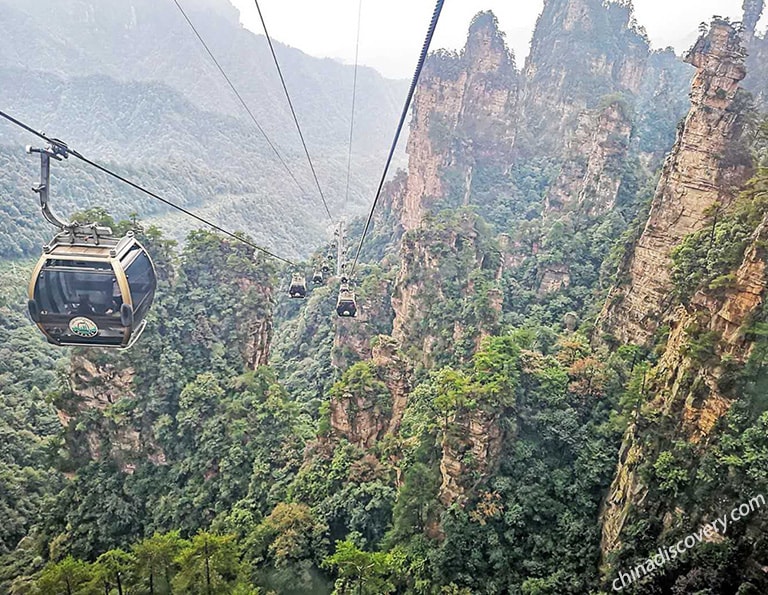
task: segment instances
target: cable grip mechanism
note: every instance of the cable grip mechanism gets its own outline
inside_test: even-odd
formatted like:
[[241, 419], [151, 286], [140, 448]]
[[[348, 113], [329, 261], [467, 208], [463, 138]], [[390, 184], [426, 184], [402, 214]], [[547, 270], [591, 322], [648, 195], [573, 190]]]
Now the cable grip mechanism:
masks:
[[51, 158], [60, 161], [69, 157], [70, 152], [66, 143], [57, 139], [50, 139], [49, 145], [45, 148], [34, 148], [28, 145], [25, 150], [29, 154], [39, 154], [41, 158], [41, 176], [40, 183], [31, 189], [39, 196], [41, 212], [46, 220], [63, 232], [59, 237], [64, 236], [71, 244], [78, 240], [89, 240], [98, 245], [101, 237], [107, 237], [112, 235], [111, 228], [94, 224], [82, 225], [76, 221], [68, 222], [57, 215], [50, 208], [50, 192]]

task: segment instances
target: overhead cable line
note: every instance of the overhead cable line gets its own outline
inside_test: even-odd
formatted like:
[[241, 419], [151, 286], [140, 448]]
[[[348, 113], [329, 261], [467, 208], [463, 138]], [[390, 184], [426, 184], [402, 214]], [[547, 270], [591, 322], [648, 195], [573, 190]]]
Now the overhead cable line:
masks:
[[68, 147], [58, 140], [51, 138], [19, 120], [0, 110], [0, 116], [14, 124], [54, 146], [65, 147], [67, 153], [96, 169], [122, 182], [147, 195], [233, 239], [269, 256], [290, 265], [295, 266], [290, 260], [280, 257], [268, 250], [199, 216], [185, 208], [159, 195], [99, 164], [87, 158], [78, 152]]
[[274, 48], [272, 40], [267, 28], [258, 0], [254, 0], [265, 35], [285, 94], [305, 153], [316, 185], [324, 207], [329, 219], [333, 220], [324, 194], [321, 188], [317, 174], [313, 163], [295, 110]]
[[345, 201], [345, 206], [348, 206], [350, 186], [352, 151], [355, 118], [356, 98], [359, 56], [360, 34], [361, 30], [362, 2], [363, 0], [359, 0], [357, 27], [357, 32], [354, 69], [352, 101], [348, 154], [348, 162], [346, 182]]
[[350, 277], [354, 275], [363, 245], [368, 232], [393, 158], [418, 82], [425, 63], [438, 21], [444, 4], [444, 0], [437, 0], [436, 4], [428, 30], [406, 100], [390, 151], [366, 224], [363, 230], [351, 270]]
[[280, 162], [303, 194], [308, 194], [302, 186], [280, 153], [276, 144], [269, 137], [225, 71], [183, 8], [177, 0], [172, 0], [213, 62], [253, 122], [257, 129], [261, 134]]

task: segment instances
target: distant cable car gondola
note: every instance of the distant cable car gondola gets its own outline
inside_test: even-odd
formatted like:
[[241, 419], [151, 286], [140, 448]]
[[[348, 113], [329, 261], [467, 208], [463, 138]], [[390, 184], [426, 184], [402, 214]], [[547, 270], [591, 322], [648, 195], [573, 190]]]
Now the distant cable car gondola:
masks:
[[293, 273], [291, 283], [289, 290], [289, 294], [291, 298], [296, 299], [302, 299], [306, 297], [307, 290], [306, 283], [304, 276], [300, 273]]
[[341, 317], [356, 317], [357, 311], [357, 306], [355, 294], [345, 283], [341, 285], [337, 302], [337, 314]]
[[313, 275], [312, 279], [312, 283], [317, 286], [319, 286], [323, 284], [324, 279], [323, 272], [320, 270], [316, 270]]
[[44, 249], [44, 253], [37, 264], [30, 282], [28, 308], [30, 317], [38, 326], [50, 343], [61, 346], [130, 347], [142, 333], [146, 325], [145, 317], [153, 302], [156, 286], [156, 272], [148, 253], [130, 232], [123, 238], [113, 237], [111, 229], [91, 224], [66, 223], [52, 213], [49, 206], [50, 158], [60, 159], [68, 156], [66, 145], [62, 143], [42, 150], [28, 148], [28, 153], [40, 153], [42, 165], [41, 184], [34, 190], [39, 194], [43, 215], [51, 223], [62, 230]]

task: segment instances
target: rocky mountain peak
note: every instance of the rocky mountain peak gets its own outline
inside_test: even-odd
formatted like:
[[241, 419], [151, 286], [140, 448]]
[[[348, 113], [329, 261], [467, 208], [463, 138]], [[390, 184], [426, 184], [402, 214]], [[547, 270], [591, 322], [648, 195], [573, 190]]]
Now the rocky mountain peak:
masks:
[[743, 5], [743, 16], [742, 21], [745, 33], [748, 35], [754, 35], [757, 24], [761, 17], [764, 7], [764, 0], [744, 0]]
[[646, 344], [674, 305], [671, 300], [672, 279], [670, 275], [671, 251], [687, 235], [700, 230], [708, 221], [706, 214], [712, 208], [725, 209], [731, 204], [742, 184], [748, 179], [751, 165], [740, 158], [741, 112], [738, 97], [739, 84], [746, 74], [744, 63], [745, 53], [736, 26], [724, 20], [714, 19], [707, 33], [700, 37], [685, 59], [697, 68], [691, 89], [692, 107], [679, 132], [676, 144], [666, 162], [656, 192], [646, 226], [631, 254], [626, 268], [628, 283], [614, 290], [602, 315], [605, 329], [621, 341]]
[[746, 63], [747, 67], [747, 76], [742, 85], [752, 93], [757, 108], [762, 111], [768, 111], [768, 37], [765, 33], [761, 35], [756, 32], [757, 24], [763, 13], [765, 4], [764, 0], [745, 0], [743, 6], [744, 12], [742, 20], [743, 30], [742, 35], [744, 39], [748, 55]]
[[[725, 20], [713, 19], [709, 33], [700, 37], [684, 59], [698, 69], [692, 89], [692, 102], [697, 103], [704, 103], [712, 99], [714, 95], [723, 100], [733, 97], [739, 82], [746, 76], [745, 60], [746, 54], [740, 34], [732, 24]], [[722, 89], [728, 97], [717, 90]]]
[[641, 92], [650, 54], [650, 46], [642, 30], [635, 25], [631, 3], [606, 3], [601, 0], [548, 0], [537, 22], [524, 71], [525, 82], [521, 98], [521, 124], [516, 147], [517, 152], [528, 157], [559, 155], [565, 148], [574, 129], [573, 124], [584, 110], [596, 108], [601, 97], [617, 93], [637, 95]]
[[567, 31], [585, 30], [589, 30], [593, 27], [594, 23], [591, 17], [594, 5], [599, 5], [600, 1], [590, 0], [548, 0], [545, 3], [541, 18], [541, 21], [548, 22], [552, 25], [558, 26]]
[[480, 13], [472, 20], [465, 48], [459, 53], [439, 51], [431, 55], [426, 64], [415, 96], [407, 151], [409, 156], [408, 179], [404, 194], [393, 199], [393, 208], [398, 212], [402, 228], [407, 231], [418, 227], [423, 216], [433, 207], [443, 201], [448, 193], [439, 175], [448, 167], [469, 167], [478, 153], [482, 152], [487, 145], [511, 147], [513, 143], [512, 128], [518, 92], [518, 75], [513, 54], [509, 51], [494, 14], [489, 11]]
[[500, 30], [496, 16], [490, 11], [485, 11], [477, 14], [470, 25], [467, 41], [464, 51], [464, 55], [468, 64], [474, 72], [491, 72], [503, 67], [514, 68], [515, 64], [514, 56], [507, 47], [503, 34]]

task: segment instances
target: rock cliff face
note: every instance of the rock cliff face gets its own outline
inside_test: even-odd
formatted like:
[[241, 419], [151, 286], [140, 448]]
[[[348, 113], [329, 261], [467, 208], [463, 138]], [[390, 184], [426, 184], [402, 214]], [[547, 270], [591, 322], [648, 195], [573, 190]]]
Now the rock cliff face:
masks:
[[591, 215], [600, 215], [614, 209], [622, 175], [622, 167], [627, 155], [632, 127], [626, 103], [621, 100], [614, 100], [602, 109], [584, 112], [579, 116], [577, 129], [566, 145], [566, 159], [560, 174], [547, 194], [545, 208], [548, 213], [563, 211], [564, 207], [576, 207]]
[[409, 164], [405, 191], [393, 201], [393, 210], [399, 213], [404, 231], [415, 229], [431, 209], [478, 204], [473, 188], [478, 168], [496, 166], [505, 173], [517, 163], [525, 165], [538, 158], [565, 164], [550, 194], [549, 206], [590, 202], [598, 213], [610, 209], [616, 199], [621, 169], [634, 129], [628, 99], [644, 107], [639, 117], [646, 119], [636, 132], [638, 151], [657, 150], [659, 126], [672, 128], [680, 116], [681, 99], [662, 100], [688, 78], [673, 55], [651, 53], [643, 31], [634, 22], [631, 6], [594, 0], [547, 0], [534, 32], [531, 51], [522, 74], [516, 71], [514, 57], [507, 49], [492, 13], [480, 13], [471, 25], [466, 46], [460, 54], [437, 53], [428, 60], [415, 99], [408, 146]]
[[[240, 335], [245, 338], [240, 349], [246, 366], [252, 370], [268, 364], [273, 327], [272, 314], [271, 309], [255, 311], [251, 316], [244, 317], [240, 322]], [[273, 288], [267, 285], [255, 287], [254, 283], [247, 279], [240, 279], [238, 284], [244, 295], [253, 289], [258, 299], [258, 303], [267, 304], [273, 304]]]
[[[102, 412], [123, 399], [135, 398], [133, 383], [137, 371], [123, 358], [105, 360], [92, 351], [82, 350], [73, 355], [70, 376], [70, 384], [74, 398], [60, 405], [58, 414], [63, 426], [69, 427], [71, 422], [86, 412], [93, 410]], [[82, 452], [85, 445], [88, 456], [94, 460], [103, 460], [109, 458], [118, 461], [126, 471], [130, 465], [123, 463], [123, 453], [137, 453], [142, 451], [143, 438], [140, 429], [126, 419], [124, 423], [117, 425], [111, 422], [106, 430], [112, 434], [113, 439], [105, 443], [101, 432], [92, 427], [84, 432], [85, 444], [74, 445], [75, 449]]]
[[[466, 46], [460, 54], [438, 53], [430, 58], [416, 94], [408, 144], [409, 164], [404, 188], [394, 194], [391, 206], [405, 232], [416, 230], [426, 218], [442, 210], [468, 206], [501, 227], [513, 224], [509, 213], [529, 201], [531, 179], [548, 188], [544, 205], [529, 206], [529, 213], [542, 207], [551, 220], [575, 211], [582, 219], [602, 217], [615, 209], [630, 156], [645, 167], [640, 175], [650, 177], [671, 140], [685, 100], [679, 92], [690, 75], [671, 52], [651, 53], [644, 32], [634, 21], [631, 4], [586, 0], [547, 0], [534, 32], [531, 53], [521, 74], [515, 70], [514, 58], [506, 48], [493, 15], [481, 12], [472, 22]], [[395, 334], [400, 338], [414, 316], [427, 312], [415, 298], [427, 292], [407, 281], [423, 276], [403, 265], [395, 288]], [[570, 272], [566, 262], [550, 262], [538, 272], [537, 294], [544, 296], [569, 288]], [[404, 243], [403, 261], [408, 261], [408, 252], [420, 254], [415, 264], [430, 262], [425, 248], [410, 240]], [[532, 254], [516, 254], [517, 246], [511, 246], [513, 252], [504, 259], [521, 262]], [[550, 178], [548, 167], [558, 173]]]
[[729, 353], [743, 359], [745, 344], [742, 329], [750, 314], [756, 311], [763, 301], [766, 287], [766, 263], [763, 243], [768, 236], [767, 222], [765, 218], [762, 223], [755, 232], [754, 237], [742, 263], [735, 276], [735, 285], [728, 293], [722, 304], [703, 302], [712, 316], [712, 328], [721, 334]]
[[389, 337], [381, 336], [376, 339], [370, 360], [377, 380], [383, 383], [387, 394], [383, 395], [362, 392], [346, 391], [338, 395], [332, 396], [330, 403], [330, 416], [331, 436], [334, 440], [344, 438], [353, 444], [362, 448], [371, 448], [387, 435], [395, 435], [399, 429], [407, 403], [412, 372], [406, 359], [399, 353], [396, 342]]
[[[716, 423], [727, 413], [734, 401], [732, 396], [724, 396], [721, 382], [727, 370], [724, 362], [728, 359], [730, 366], [744, 366], [753, 344], [744, 337], [744, 325], [764, 304], [767, 288], [765, 242], [768, 238], [768, 218], [764, 218], [754, 233], [742, 262], [735, 274], [735, 281], [723, 297], [717, 297], [699, 291], [688, 308], [681, 306], [675, 312], [664, 354], [648, 379], [646, 395], [655, 395], [643, 408], [646, 415], [656, 412], [672, 418], [677, 425], [670, 431], [677, 437], [705, 449]], [[644, 502], [648, 489], [637, 472], [640, 463], [653, 458], [658, 453], [650, 452], [643, 442], [644, 430], [634, 422], [627, 430], [619, 456], [617, 471], [607, 496], [602, 516], [602, 552], [604, 557], [621, 547], [622, 530], [633, 511]], [[714, 365], [704, 366], [692, 358], [687, 347], [692, 338], [691, 333], [701, 334], [714, 331], [719, 336], [713, 357]], [[658, 501], [654, 506], [663, 507]]]
[[[414, 101], [411, 129], [407, 147], [409, 158], [407, 185], [401, 204], [393, 204], [406, 231], [417, 228], [426, 212], [441, 201], [451, 199], [455, 206], [466, 202], [474, 157], [491, 155], [504, 161], [504, 147], [510, 148], [514, 140], [516, 106], [518, 91], [518, 77], [513, 56], [506, 46], [495, 17], [490, 13], [480, 13], [471, 24], [467, 43], [461, 54], [438, 53], [428, 58]], [[456, 191], [459, 196], [450, 196], [442, 176], [448, 167], [458, 167], [467, 184], [464, 192]]]
[[[392, 336], [422, 365], [433, 365], [437, 358], [446, 363], [463, 346], [467, 347], [464, 357], [471, 356], [483, 336], [497, 328], [501, 315], [501, 301], [493, 284], [473, 279], [473, 274], [495, 278], [500, 275], [499, 251], [489, 243], [476, 216], [464, 213], [458, 216], [458, 221], [431, 221], [430, 226], [404, 235], [401, 247], [402, 264], [396, 281], [392, 302], [395, 313]], [[464, 327], [457, 322], [457, 316], [461, 311]]]
[[520, 100], [520, 131], [517, 136], [516, 151], [528, 157], [552, 157], [560, 155], [576, 128], [579, 117], [586, 110], [595, 108], [602, 97], [615, 93], [638, 94], [641, 89], [650, 50], [643, 32], [633, 22], [631, 7], [614, 3], [609, 5], [601, 0], [548, 0], [538, 21], [524, 71], [524, 83]]
[[626, 265], [626, 283], [613, 291], [601, 316], [601, 326], [622, 342], [647, 344], [673, 306], [671, 302], [670, 252], [685, 236], [702, 228], [706, 220], [706, 214], [711, 208], [726, 209], [750, 174], [751, 161], [744, 156], [739, 141], [741, 133], [739, 82], [745, 77], [744, 54], [739, 34], [729, 22], [714, 20], [708, 34], [700, 38], [686, 58], [697, 70], [691, 93], [692, 108], [679, 132], [675, 146], [665, 164], [646, 226]]
[[[415, 97], [408, 146], [409, 165], [406, 178], [393, 185], [388, 212], [400, 225], [386, 225], [404, 232], [400, 240], [400, 267], [393, 289], [392, 304], [395, 314], [392, 336], [415, 363], [426, 367], [469, 360], [483, 336], [499, 330], [505, 298], [500, 289], [504, 271], [536, 255], [541, 239], [529, 245], [498, 234], [514, 224], [507, 211], [494, 211], [502, 201], [501, 192], [513, 211], [528, 198], [521, 188], [532, 179], [549, 187], [546, 203], [533, 207], [554, 219], [576, 213], [595, 220], [615, 210], [629, 153], [648, 154], [644, 161], [649, 170], [657, 163], [664, 125], [671, 131], [680, 115], [680, 101], [659, 101], [659, 97], [673, 96], [688, 76], [671, 53], [652, 54], [643, 32], [633, 21], [631, 6], [594, 0], [547, 0], [535, 31], [531, 54], [520, 74], [491, 13], [480, 13], [472, 23], [465, 48], [458, 54], [439, 52], [429, 58]], [[455, 420], [463, 435], [460, 440], [443, 439], [442, 501], [452, 502], [470, 488], [467, 477], [486, 474], [494, 468], [501, 438], [494, 433], [494, 420], [468, 418]], [[568, 264], [550, 259], [536, 274], [534, 292], [540, 299], [568, 288], [572, 280]], [[551, 179], [537, 160], [558, 165], [560, 173]], [[469, 451], [479, 465], [470, 471], [459, 461]], [[377, 436], [386, 420], [370, 420]], [[640, 105], [650, 106], [651, 115], [632, 110]], [[493, 230], [482, 221], [486, 216], [500, 227]], [[480, 213], [457, 213], [462, 207]], [[635, 119], [648, 117], [638, 128]]]
[[744, 87], [753, 94], [757, 107], [762, 111], [768, 111], [768, 37], [764, 32], [761, 36], [756, 30], [757, 24], [761, 17], [764, 9], [764, 0], [744, 0], [743, 33], [746, 48], [748, 53], [747, 62], [747, 76], [744, 81]]
[[[692, 511], [673, 510], [675, 503], [669, 498], [649, 498], [648, 477], [640, 473], [640, 467], [656, 460], [663, 445], [676, 441], [688, 444], [693, 458], [701, 457], [718, 437], [715, 428], [740, 396], [729, 389], [733, 371], [743, 369], [754, 347], [754, 337], [749, 334], [750, 322], [763, 310], [767, 286], [765, 244], [768, 220], [764, 216], [750, 238], [740, 264], [731, 271], [731, 281], [723, 291], [713, 287], [699, 290], [685, 305], [671, 301], [670, 250], [687, 235], [697, 231], [717, 213], [726, 213], [750, 173], [750, 160], [745, 158], [740, 144], [739, 99], [738, 83], [744, 78], [744, 56], [735, 27], [724, 21], [714, 20], [708, 33], [698, 40], [688, 58], [698, 69], [692, 92], [693, 107], [680, 132], [676, 146], [667, 161], [645, 230], [628, 262], [629, 283], [613, 292], [602, 314], [603, 326], [622, 341], [646, 344], [661, 323], [670, 328], [662, 346], [663, 355], [643, 380], [643, 401], [625, 435], [615, 475], [604, 504], [602, 516], [602, 552], [604, 559], [622, 547], [623, 530], [640, 515], [666, 519], [658, 531], [669, 529], [667, 520]], [[647, 421], [652, 419], [666, 419], [662, 434]], [[704, 354], [691, 346], [707, 344]]]
[[440, 469], [442, 480], [439, 492], [440, 501], [447, 505], [461, 501], [472, 488], [479, 478], [487, 477], [492, 471], [501, 452], [504, 437], [499, 420], [501, 413], [476, 410], [453, 416], [443, 434], [441, 444], [442, 454], [440, 462]]

